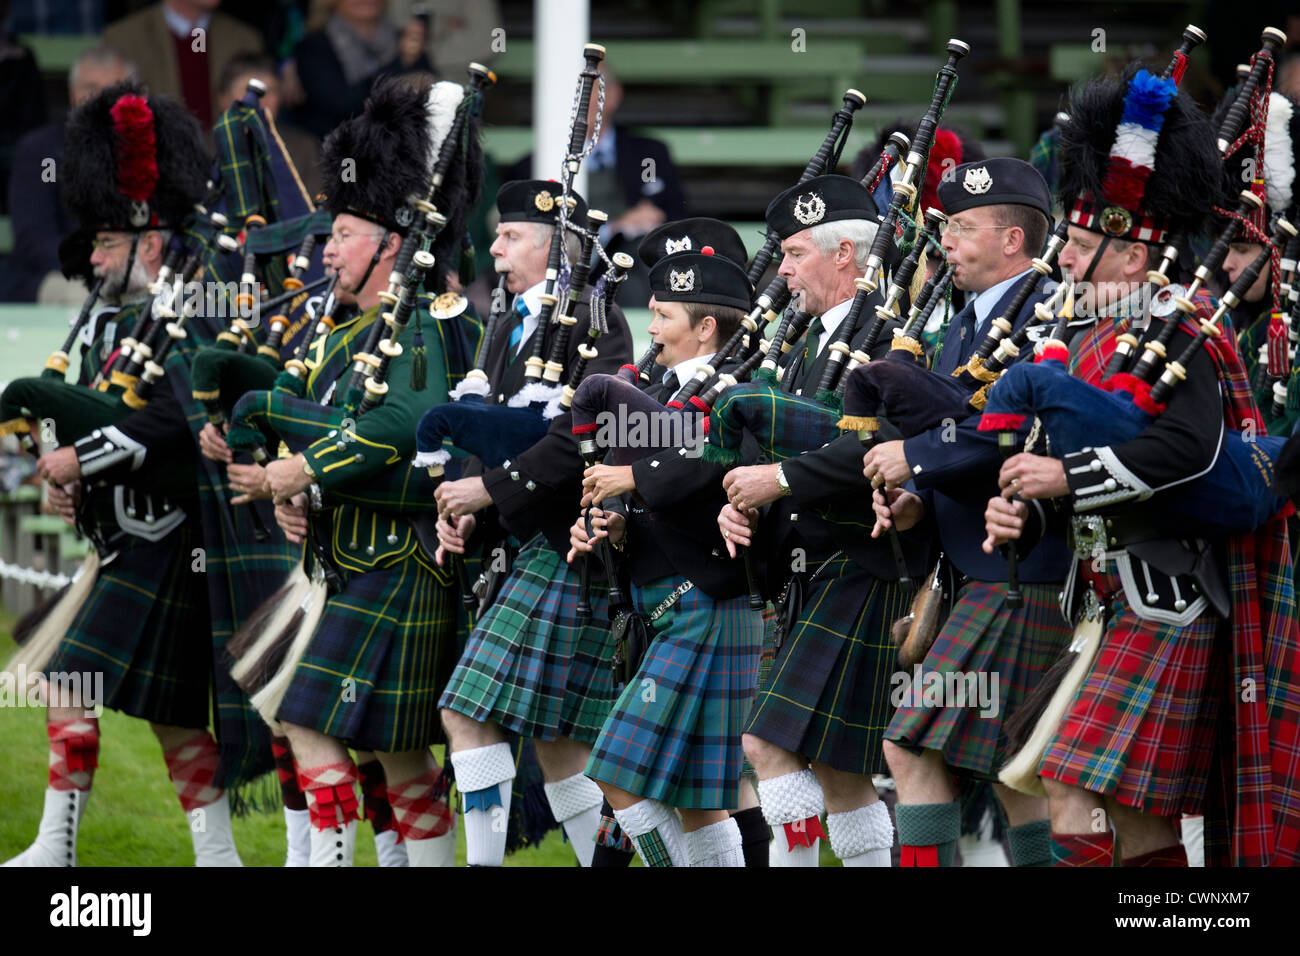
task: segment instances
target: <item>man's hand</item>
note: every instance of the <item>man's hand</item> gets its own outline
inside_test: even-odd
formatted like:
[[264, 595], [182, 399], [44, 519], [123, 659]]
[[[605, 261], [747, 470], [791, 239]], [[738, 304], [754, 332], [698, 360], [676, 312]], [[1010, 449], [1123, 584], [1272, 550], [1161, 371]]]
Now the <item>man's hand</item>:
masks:
[[1046, 499], [1064, 496], [1070, 494], [1062, 460], [1021, 452], [1011, 457], [1003, 464], [999, 474], [999, 483], [1003, 497], [1010, 498], [1017, 495], [1024, 500]]
[[256, 500], [269, 500], [274, 497], [267, 476], [267, 468], [253, 463], [249, 465], [227, 464], [227, 475], [231, 488], [240, 494], [231, 500], [232, 505], [241, 505]]
[[724, 540], [730, 557], [737, 557], [737, 547], [751, 545], [753, 532], [758, 523], [758, 513], [755, 508], [742, 512], [729, 503], [722, 508], [717, 519], [720, 531]]
[[79, 480], [82, 476], [79, 460], [75, 448], [69, 445], [54, 450], [40, 457], [37, 462], [37, 472], [48, 484], [61, 486], [71, 484]]
[[224, 438], [224, 433], [219, 431], [211, 422], [204, 425], [199, 435], [199, 442], [201, 453], [207, 458], [214, 461], [228, 464], [233, 462], [233, 454]]
[[899, 488], [884, 490], [876, 487], [873, 492], [873, 509], [876, 515], [876, 522], [870, 537], [877, 538], [893, 524], [896, 524], [899, 531], [905, 531], [919, 523], [924, 516], [924, 502], [919, 496]]
[[614, 545], [623, 538], [626, 528], [624, 516], [616, 512], [607, 512], [597, 507], [591, 507], [588, 511], [593, 532], [590, 540], [586, 534], [585, 523], [581, 514], [570, 530], [571, 548], [566, 557], [567, 562], [572, 563], [579, 554], [587, 554], [591, 552], [596, 541], [607, 538]]
[[1029, 507], [1022, 501], [1015, 501], [999, 496], [990, 499], [985, 513], [987, 537], [981, 546], [985, 553], [993, 554], [996, 547], [1020, 539]]
[[590, 467], [584, 473], [583, 486], [584, 494], [590, 496], [592, 503], [598, 504], [606, 498], [615, 497], [636, 490], [631, 466], [614, 466], [598, 464]]
[[441, 483], [435, 491], [435, 499], [438, 505], [439, 517], [451, 520], [473, 514], [491, 504], [491, 497], [487, 491], [482, 477], [471, 477], [454, 481]]
[[304, 456], [300, 453], [286, 459], [281, 459], [270, 463], [265, 467], [266, 479], [273, 499], [277, 502], [283, 502], [308, 489], [312, 482], [303, 470]]
[[436, 528], [440, 544], [435, 553], [435, 558], [440, 567], [444, 565], [444, 559], [447, 554], [464, 555], [467, 543], [476, 525], [476, 518], [472, 515], [465, 515], [453, 522], [441, 517], [437, 521]]
[[49, 485], [47, 495], [48, 505], [51, 511], [70, 523], [75, 522], [77, 504], [80, 494], [80, 487], [77, 483], [64, 488], [57, 485]]
[[906, 459], [902, 439], [875, 444], [864, 456], [863, 475], [870, 482], [873, 488], [883, 487], [891, 489], [903, 484], [912, 477], [911, 469]]
[[296, 494], [290, 500], [276, 502], [274, 510], [275, 519], [290, 543], [299, 544], [303, 542], [307, 534], [307, 496], [303, 494]]
[[776, 479], [779, 464], [767, 464], [734, 468], [723, 478], [723, 487], [727, 494], [731, 505], [739, 512], [754, 510], [780, 498], [782, 494]]

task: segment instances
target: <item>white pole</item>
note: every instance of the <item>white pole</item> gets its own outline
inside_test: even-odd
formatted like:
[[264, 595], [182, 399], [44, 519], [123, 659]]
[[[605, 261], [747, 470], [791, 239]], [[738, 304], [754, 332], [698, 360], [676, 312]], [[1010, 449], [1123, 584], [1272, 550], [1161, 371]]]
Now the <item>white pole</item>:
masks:
[[[589, 12], [587, 0], [538, 0], [535, 6], [535, 51], [533, 98], [534, 136], [533, 177], [560, 180], [562, 163], [568, 143], [570, 111], [579, 75], [584, 66], [582, 51], [589, 38]], [[586, 171], [581, 168], [573, 183], [574, 190], [586, 196]]]

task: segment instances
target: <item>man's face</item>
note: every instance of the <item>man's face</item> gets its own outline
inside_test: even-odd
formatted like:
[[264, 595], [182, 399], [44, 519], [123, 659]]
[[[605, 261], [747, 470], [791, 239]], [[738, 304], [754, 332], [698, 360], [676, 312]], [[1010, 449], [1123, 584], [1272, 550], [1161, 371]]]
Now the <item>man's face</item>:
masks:
[[365, 275], [384, 232], [381, 226], [350, 214], [343, 213], [336, 216], [333, 223], [331, 237], [323, 251], [323, 261], [328, 271], [340, 275], [335, 292], [340, 302], [349, 303], [355, 301], [362, 280]]
[[124, 232], [106, 232], [98, 232], [93, 240], [90, 261], [96, 278], [105, 278], [105, 283], [102, 292], [103, 298], [119, 300], [142, 294], [146, 291], [151, 278], [141, 260], [139, 246], [132, 267], [129, 283], [127, 279], [126, 270], [132, 242], [132, 234]]
[[80, 106], [104, 89], [127, 80], [130, 75], [122, 63], [114, 63], [109, 66], [87, 63], [77, 68], [75, 82], [70, 84], [69, 95], [72, 107]]
[[[1223, 267], [1231, 282], [1235, 283], [1244, 270], [1258, 257], [1263, 247], [1252, 243], [1231, 243]], [[1247, 302], [1260, 302], [1264, 300], [1268, 287], [1270, 276], [1270, 269], [1265, 267], [1242, 299]]]
[[982, 206], [956, 213], [950, 217], [940, 243], [947, 254], [954, 287], [963, 291], [980, 293], [1002, 281], [1007, 267], [1007, 260], [1004, 250], [1007, 227], [1000, 224], [997, 209], [992, 206]]
[[711, 347], [716, 336], [716, 325], [706, 317], [693, 330], [684, 304], [674, 302], [661, 302], [652, 296], [649, 303], [651, 322], [648, 330], [653, 342], [664, 345], [656, 360], [657, 364], [669, 368], [689, 359], [714, 351]]
[[506, 288], [513, 294], [522, 293], [544, 279], [552, 229], [539, 223], [523, 222], [504, 222], [497, 225], [497, 236], [489, 250], [494, 259], [495, 272], [507, 275]]
[[240, 100], [246, 93], [249, 79], [257, 78], [266, 86], [266, 91], [260, 100], [260, 105], [264, 112], [274, 118], [277, 113], [280, 100], [280, 87], [278, 77], [272, 73], [247, 73], [237, 76], [229, 87], [222, 91], [219, 104], [227, 104]]
[[1098, 252], [1104, 236], [1072, 225], [1068, 227], [1068, 238], [1058, 257], [1058, 263], [1065, 274], [1075, 281], [1080, 281], [1091, 267], [1090, 282], [1097, 285], [1104, 283], [1125, 283], [1133, 278], [1124, 271], [1122, 251], [1127, 248], [1126, 244], [1114, 242], [1108, 243], [1104, 251]]
[[783, 256], [778, 272], [780, 276], [785, 277], [791, 293], [800, 295], [800, 309], [818, 316], [838, 303], [830, 301], [836, 286], [837, 274], [834, 258], [823, 254], [812, 240], [810, 230], [802, 230], [782, 242], [781, 249]]

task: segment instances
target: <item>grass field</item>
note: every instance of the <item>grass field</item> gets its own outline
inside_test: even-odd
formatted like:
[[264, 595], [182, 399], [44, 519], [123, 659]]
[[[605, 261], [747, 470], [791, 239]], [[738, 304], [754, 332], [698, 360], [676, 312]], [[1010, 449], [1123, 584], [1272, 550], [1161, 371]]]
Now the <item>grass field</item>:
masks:
[[[168, 779], [160, 748], [146, 722], [106, 710], [100, 719], [101, 749], [93, 790], [78, 834], [78, 862], [83, 866], [192, 866], [193, 856], [187, 822]], [[42, 810], [48, 763], [44, 709], [14, 706], [0, 710], [0, 862], [22, 851], [35, 838]], [[276, 814], [255, 814], [233, 821], [235, 840], [243, 862], [249, 866], [282, 866], [285, 853], [283, 816]], [[508, 856], [505, 866], [573, 866], [577, 860], [557, 830], [540, 845]], [[359, 829], [355, 859], [356, 866], [375, 866], [376, 860], [371, 828], [364, 821]], [[0, 609], [0, 663], [9, 658], [15, 647], [8, 633], [13, 619]], [[464, 865], [463, 828], [459, 827], [458, 865]]]

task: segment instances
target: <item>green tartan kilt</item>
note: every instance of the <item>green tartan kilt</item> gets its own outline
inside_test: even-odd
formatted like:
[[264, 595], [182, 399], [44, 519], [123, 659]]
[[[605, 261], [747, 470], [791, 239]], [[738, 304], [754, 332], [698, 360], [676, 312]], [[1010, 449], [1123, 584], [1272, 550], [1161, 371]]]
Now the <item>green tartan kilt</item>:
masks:
[[898, 666], [889, 627], [907, 613], [914, 590], [893, 581], [880, 581], [846, 557], [833, 558], [807, 595], [800, 617], [783, 644], [769, 674], [759, 689], [745, 733], [845, 772], [862, 774], [887, 773], [881, 742], [893, 711], [890, 701], [891, 678]]
[[[694, 587], [651, 625], [654, 637], [633, 680], [623, 689], [593, 749], [585, 775], [639, 796], [658, 800], [673, 808], [728, 809], [736, 807], [743, 756], [740, 737], [757, 684], [759, 651], [763, 637], [762, 614], [748, 608], [748, 594], [718, 602]], [[682, 579], [669, 577], [633, 589], [637, 605], [646, 612], [670, 596]]]
[[311, 728], [361, 749], [389, 753], [416, 750], [444, 741], [437, 706], [438, 692], [454, 664], [456, 653], [456, 593], [448, 580], [413, 556], [388, 567], [346, 578], [342, 591], [331, 597], [276, 715], [277, 720]]
[[591, 618], [583, 621], [577, 613], [580, 573], [564, 561], [538, 534], [521, 549], [497, 599], [475, 627], [438, 705], [480, 722], [491, 721], [521, 736], [549, 741], [561, 737], [594, 743], [617, 696], [611, 668], [613, 649], [608, 626], [607, 590], [598, 566], [591, 575]]
[[[1074, 635], [1058, 608], [1060, 584], [1023, 584], [1024, 606], [1015, 612], [1004, 608], [1007, 585], [972, 581], [962, 588], [950, 614], [922, 664], [920, 673], [974, 675], [993, 695], [985, 707], [969, 696], [962, 706], [923, 702], [924, 677], [916, 693], [905, 693], [886, 733], [886, 739], [917, 750], [928, 749], [942, 752], [948, 765], [991, 780], [1007, 757], [1003, 723], [1017, 709], [1046, 672], [1067, 650]], [[909, 689], [917, 674], [913, 670], [901, 691]], [[971, 688], [969, 681], [961, 686], [967, 694]]]
[[202, 544], [197, 528], [189, 521], [156, 543], [128, 535], [116, 558], [103, 567], [86, 601], [47, 666], [47, 672], [103, 672], [103, 706], [159, 724], [189, 728], [207, 728], [213, 660], [205, 574], [192, 571], [192, 550]]

